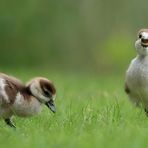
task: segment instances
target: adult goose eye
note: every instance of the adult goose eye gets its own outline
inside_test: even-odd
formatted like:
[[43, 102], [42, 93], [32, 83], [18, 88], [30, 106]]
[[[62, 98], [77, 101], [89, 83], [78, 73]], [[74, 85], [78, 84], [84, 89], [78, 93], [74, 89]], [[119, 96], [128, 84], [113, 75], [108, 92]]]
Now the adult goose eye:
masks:
[[139, 38], [142, 38], [142, 35], [140, 33]]

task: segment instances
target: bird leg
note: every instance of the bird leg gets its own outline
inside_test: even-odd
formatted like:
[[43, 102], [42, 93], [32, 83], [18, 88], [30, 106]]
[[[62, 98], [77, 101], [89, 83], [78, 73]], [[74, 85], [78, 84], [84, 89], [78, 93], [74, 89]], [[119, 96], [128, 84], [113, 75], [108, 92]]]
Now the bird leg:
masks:
[[144, 110], [146, 114], [147, 117], [148, 115], [148, 111], [145, 107], [145, 110]]
[[17, 128], [16, 127], [13, 123], [10, 118], [6, 118], [8, 119], [5, 119], [5, 123], [9, 126], [13, 128]]

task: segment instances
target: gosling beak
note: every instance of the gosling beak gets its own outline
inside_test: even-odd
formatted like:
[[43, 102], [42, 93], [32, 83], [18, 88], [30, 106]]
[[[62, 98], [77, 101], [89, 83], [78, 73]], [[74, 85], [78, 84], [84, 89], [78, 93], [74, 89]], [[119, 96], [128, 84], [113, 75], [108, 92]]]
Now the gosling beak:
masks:
[[54, 113], [56, 112], [56, 110], [53, 100], [51, 100], [45, 103], [48, 108]]

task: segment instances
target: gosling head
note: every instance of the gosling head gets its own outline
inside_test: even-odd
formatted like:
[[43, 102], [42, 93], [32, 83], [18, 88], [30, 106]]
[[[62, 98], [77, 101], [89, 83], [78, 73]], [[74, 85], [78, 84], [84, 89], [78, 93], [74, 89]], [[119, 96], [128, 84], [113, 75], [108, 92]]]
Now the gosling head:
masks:
[[36, 97], [39, 101], [40, 102], [44, 104], [54, 113], [56, 112], [56, 110], [54, 102], [56, 95], [56, 90], [52, 82], [49, 80], [45, 78], [39, 77], [32, 79], [27, 85], [27, 87], [29, 87], [31, 94]]
[[135, 43], [136, 51], [137, 49], [138, 54], [144, 56], [148, 55], [148, 29], [141, 29], [138, 33], [138, 38]]

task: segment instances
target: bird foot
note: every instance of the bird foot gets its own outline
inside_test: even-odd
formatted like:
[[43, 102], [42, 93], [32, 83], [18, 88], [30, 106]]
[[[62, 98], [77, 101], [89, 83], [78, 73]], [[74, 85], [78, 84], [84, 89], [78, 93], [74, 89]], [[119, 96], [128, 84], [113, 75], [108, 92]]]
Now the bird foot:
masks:
[[17, 128], [16, 127], [13, 123], [10, 118], [6, 118], [8, 119], [5, 119], [5, 123], [9, 126], [13, 128]]

